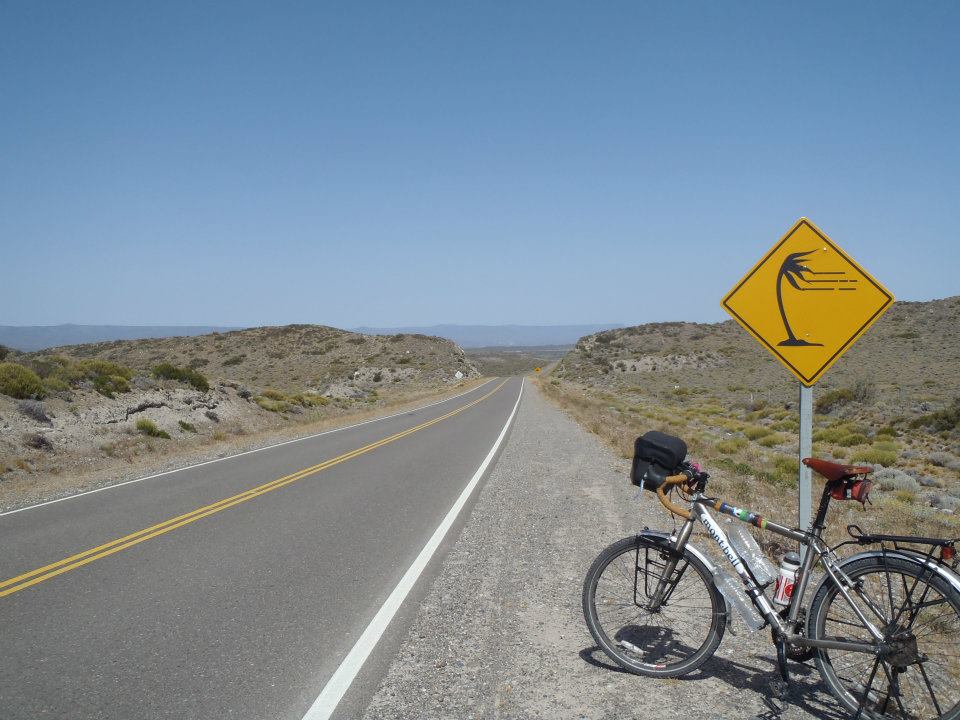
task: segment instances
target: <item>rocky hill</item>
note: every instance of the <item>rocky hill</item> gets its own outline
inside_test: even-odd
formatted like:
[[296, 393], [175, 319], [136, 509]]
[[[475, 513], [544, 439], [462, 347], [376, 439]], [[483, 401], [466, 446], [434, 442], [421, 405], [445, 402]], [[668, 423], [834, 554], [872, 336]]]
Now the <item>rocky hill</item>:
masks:
[[255, 387], [269, 387], [291, 392], [311, 392], [333, 396], [346, 395], [360, 396], [370, 390], [394, 385], [428, 384], [451, 379], [459, 371], [465, 376], [475, 376], [477, 372], [457, 345], [446, 339], [421, 335], [400, 334], [388, 336], [365, 335], [318, 325], [291, 325], [276, 327], [265, 327], [196, 336], [114, 341], [54, 348], [22, 356], [26, 363], [42, 361], [49, 356], [64, 356], [79, 360], [99, 359], [114, 362], [145, 374], [160, 363], [170, 363], [196, 370], [209, 377]]
[[23, 354], [0, 347], [0, 508], [89, 485], [82, 477], [98, 471], [104, 481], [146, 469], [160, 457], [195, 454], [206, 446], [227, 447], [260, 442], [266, 434], [275, 437], [304, 432], [320, 423], [330, 423], [454, 389], [481, 375], [459, 347], [448, 340], [420, 335], [367, 336], [323, 326], [297, 325], [251, 329], [189, 337], [115, 341], [63, 347]]
[[[607, 331], [583, 337], [555, 370], [554, 377], [603, 388], [633, 390], [652, 397], [713, 396], [717, 401], [742, 400], [745, 392], [757, 400], [781, 403], [795, 400], [797, 382], [768, 352], [732, 320], [715, 324], [677, 322], [650, 324]], [[815, 396], [846, 389], [867, 395], [875, 409], [897, 415], [917, 416], [948, 404], [960, 393], [960, 296], [927, 302], [897, 302], [826, 374], [816, 387]]]

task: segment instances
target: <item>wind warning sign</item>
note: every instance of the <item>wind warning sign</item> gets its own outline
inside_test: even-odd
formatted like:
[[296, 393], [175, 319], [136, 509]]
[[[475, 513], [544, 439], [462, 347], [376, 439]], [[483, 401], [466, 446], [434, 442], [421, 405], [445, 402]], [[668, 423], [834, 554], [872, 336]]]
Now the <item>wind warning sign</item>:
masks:
[[823, 374], [892, 304], [894, 296], [845, 253], [807, 218], [801, 218], [722, 300], [722, 307], [808, 387], [815, 384]]

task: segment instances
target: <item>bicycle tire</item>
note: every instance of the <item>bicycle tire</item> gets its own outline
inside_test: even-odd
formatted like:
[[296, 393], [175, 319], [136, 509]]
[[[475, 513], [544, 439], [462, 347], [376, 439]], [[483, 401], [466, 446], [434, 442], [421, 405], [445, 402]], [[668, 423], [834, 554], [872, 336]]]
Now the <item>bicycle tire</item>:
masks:
[[[683, 676], [697, 669], [712, 656], [723, 637], [726, 619], [726, 607], [707, 567], [687, 549], [680, 557], [675, 573], [682, 573], [670, 596], [661, 609], [653, 613], [637, 605], [631, 574], [639, 583], [641, 573], [649, 580], [652, 566], [647, 561], [648, 553], [654, 553], [657, 563], [678, 554], [659, 540], [642, 536], [632, 536], [613, 543], [599, 554], [587, 572], [582, 593], [582, 607], [589, 631], [603, 652], [625, 670], [643, 676], [666, 678]], [[696, 647], [682, 642], [683, 634], [698, 637], [702, 634], [703, 638]], [[675, 618], [664, 609], [677, 609], [682, 616]], [[598, 586], [600, 588], [602, 612], [598, 612]], [[643, 555], [644, 569], [639, 568], [637, 558]], [[657, 620], [640, 624], [631, 621], [649, 620], [656, 615]], [[637, 567], [629, 572], [624, 567]], [[642, 645], [650, 650], [644, 654]]]
[[[873, 720], [902, 717], [960, 719], [960, 689], [955, 681], [960, 673], [960, 594], [951, 585], [920, 562], [900, 556], [871, 556], [849, 559], [842, 567], [844, 574], [861, 586], [884, 616], [884, 621], [872, 613], [870, 619], [885, 636], [900, 633], [902, 637], [914, 634], [917, 655], [928, 659], [909, 662], [910, 658], [900, 655], [879, 656], [818, 648], [815, 656], [818, 669], [828, 688], [848, 711]], [[832, 581], [827, 580], [820, 586], [810, 606], [807, 633], [813, 639], [841, 638], [871, 643], [871, 636]]]

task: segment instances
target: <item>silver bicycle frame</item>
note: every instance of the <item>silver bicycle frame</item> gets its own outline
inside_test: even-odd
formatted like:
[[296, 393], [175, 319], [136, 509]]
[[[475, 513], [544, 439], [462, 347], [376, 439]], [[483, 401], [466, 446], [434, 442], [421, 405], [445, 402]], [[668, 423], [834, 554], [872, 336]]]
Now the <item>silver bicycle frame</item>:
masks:
[[[681, 554], [686, 547], [696, 522], [702, 524], [737, 574], [753, 604], [774, 630], [775, 634], [782, 637], [791, 645], [845, 650], [876, 654], [882, 651], [883, 636], [855, 601], [848, 589], [855, 586], [842, 570], [814, 528], [807, 532], [792, 529], [767, 520], [763, 520], [763, 528], [801, 544], [807, 549], [799, 573], [799, 580], [792, 596], [786, 623], [782, 618], [752, 577], [744, 561], [738, 554], [720, 525], [705, 506], [709, 499], [697, 494], [690, 505], [691, 518], [684, 523], [676, 537], [675, 547]], [[815, 640], [793, 632], [813, 570], [818, 562], [822, 564], [828, 576], [872, 637], [876, 640], [876, 644], [831, 640]], [[652, 600], [655, 605], [666, 591], [666, 581], [661, 580]], [[664, 571], [663, 578], [668, 578], [677, 564], [675, 558]], [[875, 606], [858, 591], [857, 596], [866, 603], [872, 612], [877, 613]]]

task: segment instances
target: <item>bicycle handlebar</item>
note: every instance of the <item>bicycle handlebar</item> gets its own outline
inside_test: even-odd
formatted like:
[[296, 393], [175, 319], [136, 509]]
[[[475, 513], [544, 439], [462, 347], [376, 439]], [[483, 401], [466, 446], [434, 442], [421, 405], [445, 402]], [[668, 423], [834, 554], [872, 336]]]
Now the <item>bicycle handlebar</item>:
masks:
[[687, 483], [690, 479], [687, 474], [683, 473], [676, 475], [667, 477], [665, 481], [656, 491], [660, 503], [670, 512], [687, 520], [691, 519], [691, 515], [689, 511], [672, 503], [672, 501], [665, 495], [665, 490], [673, 486]]

